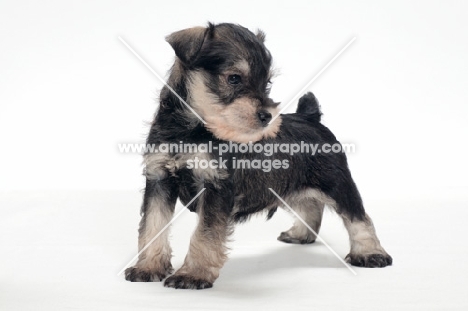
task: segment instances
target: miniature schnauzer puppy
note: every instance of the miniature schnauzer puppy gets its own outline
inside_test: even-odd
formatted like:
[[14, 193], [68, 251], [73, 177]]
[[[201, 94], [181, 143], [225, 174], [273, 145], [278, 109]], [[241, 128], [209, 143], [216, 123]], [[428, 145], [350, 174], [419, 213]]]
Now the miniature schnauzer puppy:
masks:
[[[141, 251], [158, 233], [159, 237], [141, 253], [137, 263], [125, 271], [126, 280], [137, 282], [164, 281], [166, 287], [193, 289], [211, 288], [227, 258], [226, 242], [236, 223], [247, 220], [253, 213], [265, 212], [270, 219], [277, 209], [285, 206], [269, 189], [273, 189], [309, 226], [297, 220], [290, 229], [280, 234], [278, 240], [288, 243], [306, 244], [313, 243], [317, 237], [307, 227], [319, 232], [324, 206], [329, 206], [340, 215], [349, 234], [350, 250], [345, 260], [352, 265], [363, 267], [384, 267], [392, 264], [392, 259], [379, 243], [371, 218], [365, 213], [360, 194], [351, 176], [345, 153], [297, 153], [293, 155], [286, 153], [275, 153], [269, 157], [264, 154], [231, 150], [221, 156], [227, 165], [214, 168], [188, 168], [187, 161], [196, 157], [207, 160], [218, 159], [218, 152], [179, 152], [149, 153], [144, 155], [146, 185], [141, 212], [138, 246]], [[217, 146], [231, 142], [265, 144], [298, 144], [302, 142], [320, 144], [339, 144], [332, 132], [320, 122], [321, 114], [318, 103], [313, 94], [309, 93], [300, 98], [297, 113], [284, 114], [273, 120], [279, 105], [269, 98], [272, 56], [264, 45], [265, 35], [260, 31], [256, 34], [241, 26], [227, 23], [214, 25], [210, 23], [207, 27], [196, 27], [175, 32], [166, 38], [177, 55], [167, 83], [161, 92], [159, 109], [154, 118], [147, 140], [147, 144], [204, 144], [211, 142], [215, 151]], [[173, 274], [171, 262], [171, 248], [168, 240], [169, 230], [163, 230], [171, 220], [178, 197], [186, 206], [205, 187], [205, 191], [187, 208], [198, 214], [199, 221], [191, 240], [189, 250], [182, 267]], [[289, 167], [269, 170], [234, 167], [233, 160], [263, 161], [268, 159], [287, 161]]]

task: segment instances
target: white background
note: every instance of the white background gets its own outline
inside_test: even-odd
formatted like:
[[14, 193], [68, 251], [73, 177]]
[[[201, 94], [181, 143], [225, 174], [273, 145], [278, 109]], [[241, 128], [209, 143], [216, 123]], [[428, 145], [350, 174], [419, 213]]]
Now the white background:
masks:
[[[47, 309], [82, 308], [187, 308], [212, 309], [246, 307], [269, 309], [273, 306], [286, 308], [353, 309], [465, 309], [468, 303], [461, 290], [467, 286], [467, 244], [465, 240], [468, 192], [465, 139], [467, 135], [468, 3], [457, 1], [345, 1], [227, 2], [205, 1], [67, 1], [4, 1], [0, 3], [0, 202], [1, 214], [0, 305], [10, 309], [42, 306]], [[143, 142], [156, 106], [161, 83], [121, 44], [118, 35], [126, 40], [163, 76], [173, 61], [173, 51], [163, 38], [171, 32], [192, 26], [205, 25], [209, 22], [236, 22], [252, 30], [259, 28], [267, 32], [267, 43], [280, 74], [274, 81], [272, 97], [286, 104], [353, 36], [357, 40], [310, 86], [322, 105], [323, 121], [342, 142], [357, 144], [357, 152], [348, 156], [351, 170], [384, 245], [396, 260], [393, 267], [376, 270], [357, 269], [358, 277], [353, 277], [321, 243], [303, 249], [275, 242], [276, 235], [291, 223], [283, 213], [265, 225], [262, 219], [239, 228], [231, 257], [212, 290], [201, 293], [165, 289], [159, 284], [132, 284], [115, 275], [136, 252], [136, 232], [142, 180], [141, 156], [118, 153], [118, 142]], [[327, 213], [322, 234], [343, 258], [347, 251], [346, 235], [337, 217]], [[175, 265], [182, 262], [195, 215], [185, 214], [174, 229]], [[178, 238], [177, 227], [185, 237]]]

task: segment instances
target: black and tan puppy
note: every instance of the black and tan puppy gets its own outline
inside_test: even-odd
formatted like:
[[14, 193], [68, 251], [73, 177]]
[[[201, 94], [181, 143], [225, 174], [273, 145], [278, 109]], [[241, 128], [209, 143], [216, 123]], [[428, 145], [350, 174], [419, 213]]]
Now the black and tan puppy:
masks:
[[[270, 122], [277, 113], [277, 104], [269, 96], [272, 57], [264, 44], [264, 33], [255, 34], [240, 26], [231, 24], [209, 24], [207, 28], [199, 27], [179, 31], [167, 37], [177, 56], [167, 83], [178, 95], [165, 87], [161, 91], [159, 109], [152, 124], [147, 143], [156, 145], [185, 143], [194, 146], [211, 142], [213, 149], [209, 152], [179, 150], [145, 154], [145, 167], [146, 183], [139, 234], [139, 247], [140, 251], [159, 233], [158, 238], [143, 251], [134, 267], [128, 268], [125, 273], [127, 280], [144, 282], [165, 280], [166, 287], [199, 289], [212, 287], [226, 259], [226, 242], [236, 222], [247, 220], [248, 216], [265, 210], [270, 218], [282, 203], [268, 188], [274, 189], [315, 232], [319, 232], [325, 203], [342, 217], [350, 238], [351, 249], [345, 260], [353, 265], [367, 267], [384, 267], [392, 264], [392, 259], [381, 246], [370, 218], [365, 212], [360, 195], [350, 173], [344, 153], [290, 153], [277, 152], [269, 156], [264, 153], [231, 151], [221, 154], [223, 165], [205, 168], [189, 166], [187, 161], [219, 159], [218, 147], [229, 142], [244, 143], [254, 142], [263, 146], [278, 144], [339, 144], [331, 131], [319, 122], [321, 114], [315, 97], [310, 92], [300, 99], [297, 113], [282, 115]], [[168, 239], [169, 230], [161, 230], [170, 222], [178, 197], [185, 205], [204, 188], [206, 189], [188, 208], [198, 214], [199, 222], [191, 240], [190, 247], [183, 266], [172, 275], [171, 250]], [[291, 229], [281, 233], [278, 239], [283, 242], [304, 244], [314, 242], [316, 237], [302, 222], [297, 221]], [[282, 164], [270, 170], [235, 166], [238, 160], [263, 163], [267, 160], [278, 160]], [[196, 113], [207, 123], [201, 122]], [[180, 100], [179, 95], [189, 106]]]

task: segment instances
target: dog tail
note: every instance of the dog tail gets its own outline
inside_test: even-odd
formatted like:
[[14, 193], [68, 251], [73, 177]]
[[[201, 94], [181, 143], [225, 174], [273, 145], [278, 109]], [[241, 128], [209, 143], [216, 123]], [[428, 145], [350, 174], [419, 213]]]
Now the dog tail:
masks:
[[312, 92], [308, 92], [299, 99], [298, 107], [296, 111], [297, 113], [306, 114], [312, 117], [318, 121], [320, 121], [322, 115], [318, 101]]

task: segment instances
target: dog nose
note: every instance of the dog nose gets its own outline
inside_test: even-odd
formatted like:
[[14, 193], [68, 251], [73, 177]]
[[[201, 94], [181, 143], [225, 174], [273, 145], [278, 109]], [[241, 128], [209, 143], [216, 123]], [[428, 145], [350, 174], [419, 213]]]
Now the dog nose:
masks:
[[261, 111], [258, 113], [258, 117], [262, 124], [264, 126], [268, 125], [268, 123], [272, 118], [272, 114], [266, 111]]

